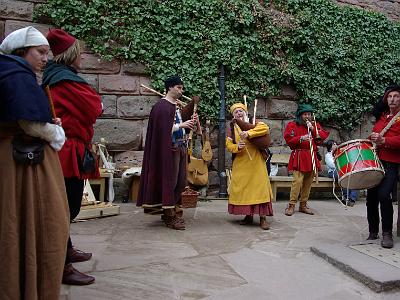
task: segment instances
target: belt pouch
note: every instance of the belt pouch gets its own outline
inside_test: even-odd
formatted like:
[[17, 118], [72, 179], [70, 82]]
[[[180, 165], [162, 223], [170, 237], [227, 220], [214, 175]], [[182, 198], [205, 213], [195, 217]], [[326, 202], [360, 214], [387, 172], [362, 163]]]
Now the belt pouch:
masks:
[[39, 164], [43, 161], [44, 157], [44, 148], [45, 142], [38, 138], [27, 138], [23, 136], [15, 136], [12, 141], [13, 151], [13, 157], [16, 162], [21, 164], [34, 165]]

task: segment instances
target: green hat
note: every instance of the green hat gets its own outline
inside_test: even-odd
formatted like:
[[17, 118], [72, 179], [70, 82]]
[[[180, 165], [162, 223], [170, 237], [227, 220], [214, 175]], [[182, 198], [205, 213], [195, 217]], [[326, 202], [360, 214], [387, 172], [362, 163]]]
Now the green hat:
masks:
[[314, 111], [313, 107], [309, 104], [299, 104], [298, 108], [295, 114], [296, 118], [296, 122], [300, 124], [301, 123], [302, 123], [301, 115], [306, 112], [312, 112]]

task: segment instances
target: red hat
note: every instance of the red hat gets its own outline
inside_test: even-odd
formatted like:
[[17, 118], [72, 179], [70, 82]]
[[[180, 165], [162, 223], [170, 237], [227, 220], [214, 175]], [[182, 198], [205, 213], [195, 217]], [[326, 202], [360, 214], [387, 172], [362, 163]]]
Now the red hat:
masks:
[[52, 52], [54, 56], [56, 56], [62, 53], [68, 49], [69, 47], [73, 45], [76, 40], [76, 38], [64, 31], [60, 29], [49, 29], [49, 31], [46, 37], [49, 43]]

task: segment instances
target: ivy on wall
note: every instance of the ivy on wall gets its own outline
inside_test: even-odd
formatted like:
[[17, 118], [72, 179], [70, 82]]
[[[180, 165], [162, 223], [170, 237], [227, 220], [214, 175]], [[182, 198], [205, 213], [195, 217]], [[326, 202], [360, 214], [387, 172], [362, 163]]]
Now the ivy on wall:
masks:
[[37, 21], [49, 17], [54, 25], [63, 28], [85, 41], [91, 49], [109, 59], [115, 58], [142, 63], [147, 66], [154, 87], [162, 91], [164, 78], [176, 73], [183, 77], [188, 95], [200, 95], [202, 99], [200, 109], [202, 115], [217, 120], [219, 108], [218, 77], [219, 67], [222, 63], [227, 66], [226, 81], [226, 95], [228, 105], [241, 100], [244, 93], [251, 99], [276, 95], [283, 84], [292, 84], [299, 93], [300, 101], [312, 103], [317, 109], [319, 119], [349, 129], [356, 125], [363, 112], [370, 110], [371, 105], [387, 84], [398, 80], [400, 75], [398, 53], [400, 38], [399, 26], [379, 14], [347, 7], [340, 7], [328, 0], [282, 0], [273, 2], [252, 0], [209, 0], [205, 1], [191, 0], [176, 1], [170, 0], [50, 0], [34, 12]]

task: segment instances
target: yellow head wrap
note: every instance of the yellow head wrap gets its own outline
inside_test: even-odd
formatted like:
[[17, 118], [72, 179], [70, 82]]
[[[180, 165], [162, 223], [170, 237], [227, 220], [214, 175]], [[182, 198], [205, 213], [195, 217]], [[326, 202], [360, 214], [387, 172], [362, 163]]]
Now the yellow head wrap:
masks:
[[233, 104], [230, 108], [230, 112], [231, 114], [233, 113], [235, 109], [241, 108], [242, 109], [246, 112], [248, 111], [246, 106], [242, 103], [237, 103]]

